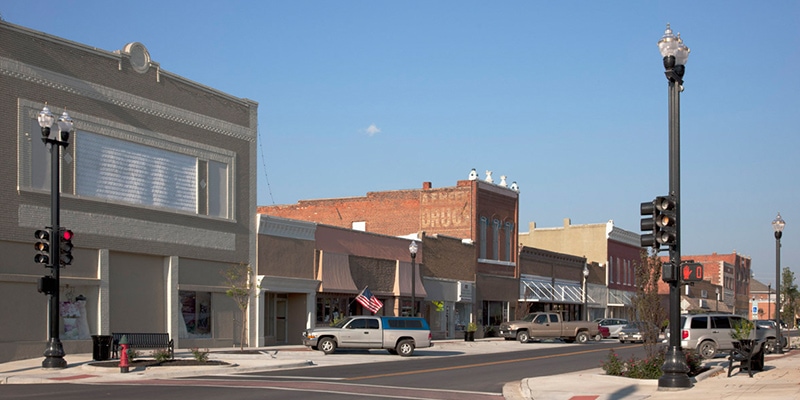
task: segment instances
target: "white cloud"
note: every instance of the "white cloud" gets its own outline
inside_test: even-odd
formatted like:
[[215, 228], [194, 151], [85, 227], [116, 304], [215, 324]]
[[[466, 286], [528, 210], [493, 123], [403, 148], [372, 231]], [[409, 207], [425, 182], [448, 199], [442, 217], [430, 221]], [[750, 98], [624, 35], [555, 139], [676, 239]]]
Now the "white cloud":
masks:
[[381, 131], [375, 124], [371, 124], [365, 131], [369, 136], [373, 136], [381, 132]]

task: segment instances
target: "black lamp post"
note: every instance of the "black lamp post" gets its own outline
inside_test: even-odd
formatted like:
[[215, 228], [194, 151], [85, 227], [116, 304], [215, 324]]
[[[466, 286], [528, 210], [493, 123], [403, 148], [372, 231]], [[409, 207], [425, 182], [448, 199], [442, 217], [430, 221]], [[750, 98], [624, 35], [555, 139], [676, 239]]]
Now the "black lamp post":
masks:
[[38, 116], [38, 122], [41, 128], [42, 140], [49, 149], [51, 154], [51, 227], [49, 260], [47, 266], [51, 268], [54, 284], [49, 294], [49, 338], [47, 347], [44, 353], [45, 358], [42, 363], [42, 368], [65, 368], [67, 364], [64, 358], [65, 353], [59, 337], [60, 333], [60, 325], [59, 321], [60, 307], [59, 301], [60, 295], [60, 242], [61, 238], [60, 231], [60, 148], [69, 146], [69, 137], [73, 127], [73, 122], [65, 110], [57, 120], [58, 134], [51, 138], [51, 128], [56, 120], [54, 116], [46, 105]]
[[[665, 32], [658, 44], [669, 85], [668, 97], [669, 109], [669, 192], [675, 199], [675, 245], [671, 246], [669, 254], [670, 261], [676, 269], [681, 262], [680, 212], [681, 208], [680, 193], [680, 93], [683, 89], [683, 78], [686, 64], [690, 50], [683, 42], [679, 34], [675, 37], [668, 23]], [[691, 388], [692, 384], [687, 374], [689, 370], [680, 342], [680, 278], [669, 281], [670, 290], [669, 297], [669, 317], [670, 337], [669, 346], [665, 355], [665, 361], [662, 367], [663, 374], [658, 383], [659, 389], [680, 389]]]
[[416, 282], [415, 259], [417, 254], [418, 246], [416, 241], [412, 241], [409, 246], [409, 250], [411, 257], [411, 270], [412, 274], [411, 296], [411, 316], [416, 316], [415, 297], [415, 280]]
[[776, 350], [778, 354], [783, 354], [783, 344], [781, 334], [781, 319], [780, 312], [781, 308], [780, 293], [780, 283], [781, 279], [780, 270], [780, 253], [782, 232], [785, 226], [785, 222], [779, 212], [777, 216], [772, 222], [772, 224], [776, 241], [776, 300], [776, 339], [777, 346]]
[[582, 314], [582, 320], [588, 321], [587, 295], [586, 290], [587, 292], [587, 280], [589, 273], [588, 265], [584, 263], [584, 267], [582, 272], [583, 276], [582, 283], [583, 310]]

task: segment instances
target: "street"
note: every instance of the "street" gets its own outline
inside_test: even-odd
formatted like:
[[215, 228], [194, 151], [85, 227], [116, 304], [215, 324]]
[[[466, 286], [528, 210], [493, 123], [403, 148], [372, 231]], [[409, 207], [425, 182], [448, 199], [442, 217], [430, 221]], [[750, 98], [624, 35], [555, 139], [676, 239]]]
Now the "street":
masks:
[[375, 398], [456, 399], [502, 399], [502, 388], [505, 383], [529, 377], [553, 375], [599, 367], [612, 347], [624, 360], [631, 356], [641, 357], [645, 354], [641, 345], [623, 345], [616, 341], [608, 340], [582, 345], [571, 345], [560, 343], [536, 343], [498, 342], [482, 343], [489, 353], [464, 353], [433, 348], [417, 350], [415, 357], [406, 358], [362, 351], [342, 351], [330, 356], [318, 357], [317, 365], [310, 367], [231, 375], [200, 376], [178, 379], [156, 379], [92, 384], [64, 383], [40, 385], [0, 385], [0, 397], [13, 399], [50, 397], [57, 393], [60, 400], [95, 398], [122, 399], [165, 399], [177, 397], [199, 399], [217, 399], [221, 397], [244, 399], [280, 398], [285, 399], [342, 399], [360, 396]]

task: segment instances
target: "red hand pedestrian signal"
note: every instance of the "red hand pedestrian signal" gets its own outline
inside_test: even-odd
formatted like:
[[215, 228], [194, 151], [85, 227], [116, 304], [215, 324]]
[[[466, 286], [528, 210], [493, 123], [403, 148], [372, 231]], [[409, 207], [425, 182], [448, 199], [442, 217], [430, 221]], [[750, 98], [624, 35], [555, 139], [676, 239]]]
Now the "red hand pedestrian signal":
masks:
[[703, 281], [703, 265], [699, 263], [688, 263], [682, 265], [681, 272], [681, 277], [683, 281], [688, 282]]

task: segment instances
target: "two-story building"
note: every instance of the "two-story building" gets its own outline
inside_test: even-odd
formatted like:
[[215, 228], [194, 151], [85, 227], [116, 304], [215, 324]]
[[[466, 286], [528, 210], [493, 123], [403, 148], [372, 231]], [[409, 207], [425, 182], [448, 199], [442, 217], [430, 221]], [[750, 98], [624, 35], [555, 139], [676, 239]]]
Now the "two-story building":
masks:
[[[51, 268], [34, 262], [34, 232], [53, 224], [51, 181], [60, 180], [58, 224], [73, 231], [74, 261], [60, 270], [58, 329], [66, 354], [92, 352], [92, 335], [107, 335], [116, 332], [168, 332], [179, 347], [228, 347], [238, 342], [241, 325], [234, 321], [238, 306], [225, 294], [226, 282], [221, 272], [233, 265], [255, 265], [257, 103], [212, 89], [161, 68], [142, 43], [121, 43], [119, 49], [108, 51], [0, 21], [0, 164], [0, 265], [0, 288], [4, 305], [0, 310], [0, 362], [42, 355], [48, 342], [48, 297], [36, 291], [40, 277], [52, 275]], [[57, 155], [61, 176], [52, 176], [51, 151], [43, 142], [37, 115], [46, 107], [57, 116], [67, 112], [75, 122], [68, 143]]]

